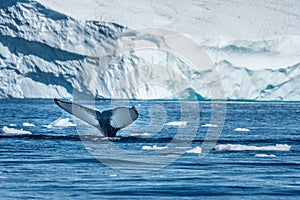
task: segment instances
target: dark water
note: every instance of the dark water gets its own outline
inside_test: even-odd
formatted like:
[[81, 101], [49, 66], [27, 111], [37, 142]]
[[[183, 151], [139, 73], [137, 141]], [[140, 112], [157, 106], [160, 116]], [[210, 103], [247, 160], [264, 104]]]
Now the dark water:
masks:
[[[15, 100], [13, 101], [0, 101], [0, 199], [18, 198], [53, 199], [85, 199], [89, 198], [100, 199], [203, 199], [209, 198], [218, 199], [252, 199], [271, 198], [278, 199], [299, 199], [300, 191], [300, 104], [250, 103], [230, 103], [226, 105], [226, 116], [224, 126], [218, 141], [212, 140], [207, 141], [206, 135], [209, 128], [201, 125], [211, 123], [211, 105], [207, 103], [201, 103], [196, 106], [200, 111], [195, 110], [195, 104], [170, 102], [130, 102], [138, 107], [140, 114], [138, 121], [126, 129], [120, 132], [121, 137], [114, 139], [103, 138], [97, 130], [83, 124], [73, 127], [56, 127], [48, 128], [42, 125], [47, 125], [59, 118], [73, 118], [48, 100]], [[202, 153], [185, 153], [185, 151], [197, 147], [204, 147], [206, 143], [213, 145], [228, 145], [214, 147], [208, 154]], [[4, 133], [3, 126], [10, 128], [22, 129], [32, 132], [32, 134], [14, 134]], [[110, 108], [110, 102], [101, 102], [96, 106], [100, 109]], [[175, 121], [187, 121], [181, 126], [163, 125]], [[22, 126], [24, 122], [32, 123], [37, 126]], [[246, 128], [250, 131], [235, 131], [236, 128]], [[220, 126], [209, 129], [217, 131]], [[177, 137], [178, 133], [183, 133], [181, 137]], [[235, 151], [228, 149], [236, 147]], [[15, 127], [9, 126], [16, 123]]]

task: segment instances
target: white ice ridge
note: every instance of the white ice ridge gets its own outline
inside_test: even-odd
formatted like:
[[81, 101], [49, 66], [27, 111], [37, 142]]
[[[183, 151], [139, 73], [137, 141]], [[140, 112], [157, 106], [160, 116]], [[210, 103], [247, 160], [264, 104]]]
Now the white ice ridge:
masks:
[[187, 150], [186, 153], [188, 153], [201, 154], [202, 152], [202, 148], [198, 146], [192, 149]]
[[213, 124], [202, 124], [201, 127], [219, 127], [217, 125]]
[[251, 131], [247, 128], [235, 128], [234, 131], [241, 132], [248, 132]]
[[7, 134], [33, 134], [29, 131], [28, 131], [21, 129], [9, 128], [6, 126], [5, 125], [2, 129], [3, 132]]
[[46, 128], [59, 127], [65, 127], [76, 126], [76, 124], [71, 122], [69, 118], [59, 118], [45, 127], [48, 127]]
[[171, 121], [173, 122], [169, 122], [165, 123], [165, 125], [172, 126], [186, 126], [187, 125], [187, 121]]
[[25, 122], [21, 125], [24, 126], [33, 126], [31, 127], [35, 126], [35, 124], [26, 122]]
[[276, 157], [276, 155], [272, 154], [255, 154], [255, 157]]
[[160, 147], [156, 145], [152, 146], [142, 146], [142, 150], [148, 151], [146, 150], [161, 150], [169, 148], [167, 147], [169, 146], [164, 146]]
[[236, 144], [219, 144], [221, 145], [216, 145], [214, 149], [217, 151], [290, 151], [291, 148], [292, 147], [286, 144], [277, 144], [274, 146], [260, 146], [262, 147], [255, 146], [251, 146]]

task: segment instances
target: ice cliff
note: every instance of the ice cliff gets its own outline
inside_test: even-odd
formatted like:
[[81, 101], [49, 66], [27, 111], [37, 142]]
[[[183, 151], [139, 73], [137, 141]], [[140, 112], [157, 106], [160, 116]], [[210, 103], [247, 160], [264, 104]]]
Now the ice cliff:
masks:
[[[113, 39], [127, 30], [124, 26], [115, 23], [77, 20], [52, 10], [33, 0], [11, 0], [0, 2], [0, 98], [4, 99], [11, 98], [72, 98], [73, 90], [95, 96], [99, 98], [169, 98], [173, 95], [168, 93], [171, 87], [178, 87], [181, 83], [181, 77], [177, 78], [178, 73], [191, 82], [185, 87], [181, 85], [182, 98], [186, 97], [186, 92], [196, 92], [199, 98], [211, 98], [208, 86], [213, 85], [213, 81], [205, 84], [201, 81], [203, 77], [209, 76], [212, 71], [208, 69], [201, 71], [186, 70], [187, 66], [179, 59], [167, 53], [150, 52], [132, 52], [112, 65], [108, 65], [102, 60], [103, 67], [95, 68], [86, 65], [86, 60], [95, 54], [95, 48], [110, 55], [120, 44]], [[262, 40], [244, 40], [216, 37], [204, 37], [196, 41], [211, 58], [219, 72], [225, 92], [224, 99], [255, 100], [276, 100], [295, 101], [300, 100], [300, 71], [299, 36], [281, 36]], [[142, 82], [146, 80], [147, 70], [136, 70], [134, 75], [124, 80], [123, 75], [136, 69], [145, 63], [149, 65], [153, 64], [173, 67], [161, 72], [150, 72], [154, 74], [163, 74], [167, 88]], [[126, 92], [115, 92], [115, 84], [122, 80], [122, 87], [128, 85], [137, 83], [144, 86], [134, 91]], [[156, 44], [157, 40], [148, 40]]]

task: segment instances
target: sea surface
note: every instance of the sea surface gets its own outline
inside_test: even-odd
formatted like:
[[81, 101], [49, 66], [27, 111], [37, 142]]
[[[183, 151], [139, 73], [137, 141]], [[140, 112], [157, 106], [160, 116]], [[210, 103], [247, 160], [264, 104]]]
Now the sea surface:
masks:
[[[106, 138], [96, 129], [77, 120], [54, 104], [53, 100], [1, 100], [0, 108], [0, 199], [89, 199], [208, 199], [300, 199], [300, 103], [273, 103], [235, 102], [223, 103], [197, 102], [137, 101], [127, 102], [129, 106], [135, 105], [141, 115], [135, 123], [120, 131], [117, 138]], [[95, 107], [100, 110], [110, 109], [116, 103], [109, 101], [98, 101]]]

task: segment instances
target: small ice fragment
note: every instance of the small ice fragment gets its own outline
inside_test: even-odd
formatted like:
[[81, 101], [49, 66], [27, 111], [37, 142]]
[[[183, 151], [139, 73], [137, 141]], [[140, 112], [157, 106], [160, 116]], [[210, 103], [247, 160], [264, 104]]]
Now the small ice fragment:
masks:
[[156, 145], [152, 146], [142, 146], [142, 150], [161, 150], [169, 148], [166, 146], [160, 147]]
[[30, 127], [36, 126], [34, 124], [26, 122], [25, 122], [21, 125], [25, 126], [29, 126], [27, 127], [32, 126]]
[[187, 121], [172, 121], [174, 122], [169, 122], [164, 125], [173, 126], [186, 126], [187, 125]]
[[215, 148], [216, 151], [290, 151], [291, 148], [292, 147], [286, 144], [277, 144], [274, 146], [260, 146], [262, 147], [255, 146], [251, 146], [235, 144], [219, 144], [221, 145], [216, 145]]
[[117, 174], [111, 174], [108, 176], [113, 177], [117, 177]]
[[247, 128], [235, 128], [234, 131], [241, 132], [248, 132], [251, 131]]
[[201, 125], [201, 127], [219, 127], [217, 125], [213, 124], [205, 124]]
[[198, 146], [192, 149], [187, 150], [186, 153], [190, 153], [201, 154], [202, 152], [202, 148]]
[[59, 127], [66, 127], [75, 126], [77, 125], [69, 121], [69, 118], [59, 118], [45, 127], [48, 127], [46, 128]]
[[4, 126], [2, 129], [3, 132], [7, 134], [33, 134], [29, 131], [28, 131], [21, 129], [8, 128], [7, 126]]
[[277, 157], [273, 154], [255, 154], [255, 157]]
[[136, 133], [130, 134], [131, 137], [146, 137], [150, 136], [150, 134], [146, 132], [144, 133], [140, 133], [142, 134]]

